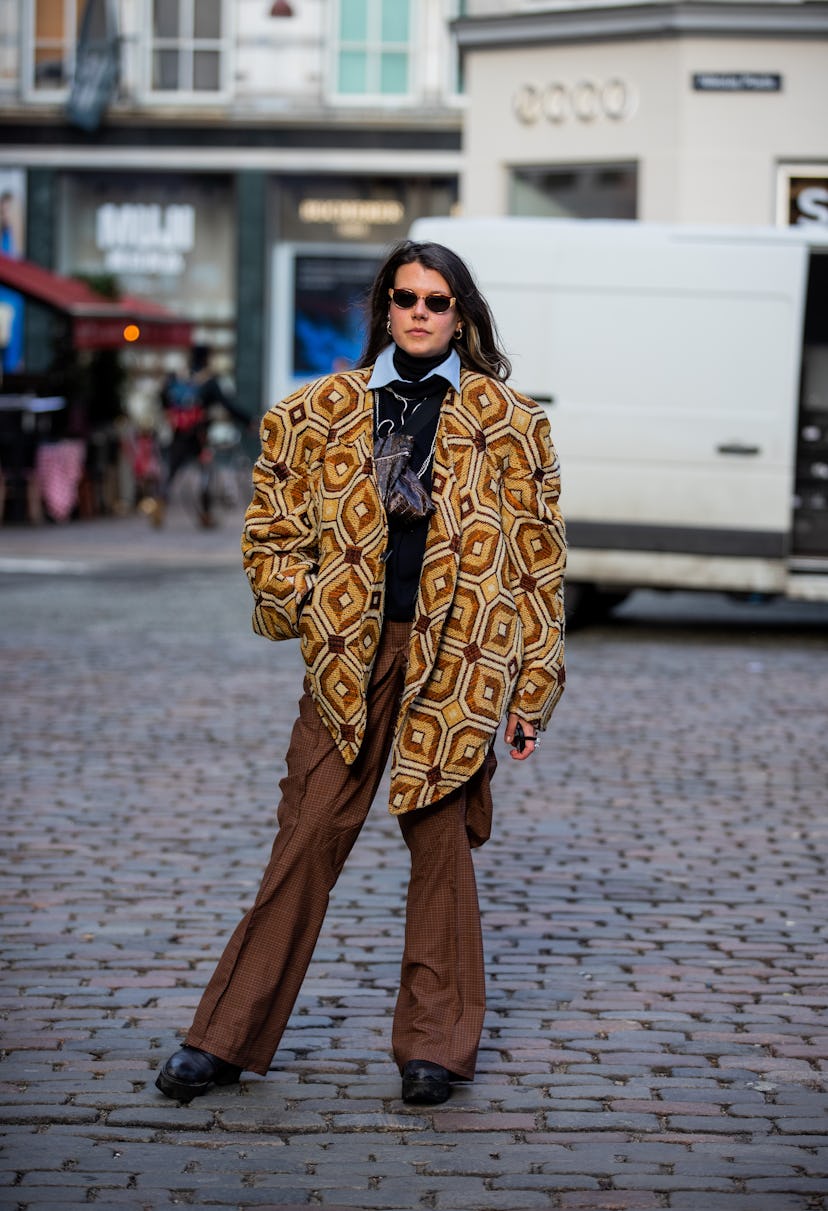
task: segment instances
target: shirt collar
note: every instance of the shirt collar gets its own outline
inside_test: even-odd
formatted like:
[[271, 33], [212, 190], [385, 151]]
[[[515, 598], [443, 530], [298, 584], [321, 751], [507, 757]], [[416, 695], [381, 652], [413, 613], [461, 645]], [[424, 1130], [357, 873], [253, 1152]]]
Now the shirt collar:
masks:
[[[370, 378], [367, 385], [368, 389], [378, 389], [387, 385], [391, 382], [400, 380], [400, 376], [394, 365], [393, 360], [394, 345], [390, 344], [378, 355]], [[445, 360], [424, 376], [424, 380], [434, 376], [439, 376], [445, 379], [455, 391], [460, 391], [460, 375], [461, 365], [459, 357], [455, 349], [451, 349], [447, 355]]]

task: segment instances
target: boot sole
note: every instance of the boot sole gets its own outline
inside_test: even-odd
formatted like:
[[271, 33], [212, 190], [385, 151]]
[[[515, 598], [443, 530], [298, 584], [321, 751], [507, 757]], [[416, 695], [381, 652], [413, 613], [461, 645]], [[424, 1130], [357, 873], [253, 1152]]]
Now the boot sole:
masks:
[[205, 1094], [214, 1086], [215, 1082], [211, 1081], [199, 1084], [185, 1083], [174, 1078], [161, 1071], [157, 1076], [155, 1083], [156, 1087], [167, 1097], [186, 1103], [197, 1097]]
[[170, 1076], [163, 1069], [158, 1073], [155, 1083], [156, 1087], [168, 1097], [187, 1103], [197, 1097], [202, 1096], [208, 1092], [214, 1087], [238, 1083], [239, 1076], [227, 1076], [223, 1078], [216, 1078], [209, 1081], [195, 1084], [182, 1081]]

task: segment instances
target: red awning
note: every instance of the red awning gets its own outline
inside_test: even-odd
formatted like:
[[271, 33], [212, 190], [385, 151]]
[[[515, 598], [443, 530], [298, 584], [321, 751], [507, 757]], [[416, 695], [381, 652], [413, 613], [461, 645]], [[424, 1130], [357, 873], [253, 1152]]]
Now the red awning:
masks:
[[101, 295], [79, 279], [59, 275], [33, 262], [0, 254], [0, 284], [18, 292], [70, 317], [72, 321], [74, 346], [79, 349], [119, 348], [132, 344], [137, 347], [158, 346], [189, 347], [192, 343], [192, 325], [153, 301], [130, 297], [114, 300]]

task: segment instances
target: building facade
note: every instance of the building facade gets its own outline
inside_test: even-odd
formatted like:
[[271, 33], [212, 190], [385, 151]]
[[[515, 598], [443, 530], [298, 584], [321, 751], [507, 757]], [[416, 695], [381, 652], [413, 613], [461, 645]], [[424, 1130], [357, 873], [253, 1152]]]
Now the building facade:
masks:
[[[2, 248], [64, 273], [115, 277], [122, 291], [152, 299], [192, 322], [197, 342], [214, 345], [234, 372], [242, 405], [253, 415], [295, 383], [354, 357], [360, 337], [355, 306], [383, 250], [418, 217], [461, 209], [467, 215], [527, 214], [630, 218], [646, 221], [756, 224], [828, 221], [828, 3], [822, 0], [641, 0], [637, 3], [541, 3], [528, 0], [14, 0], [0, 0], [0, 177]], [[159, 377], [180, 354], [139, 347], [129, 349], [131, 411], [143, 415], [153, 408]], [[29, 306], [7, 355], [40, 370], [50, 350], [47, 318]]]
[[470, 0], [454, 27], [461, 53], [468, 104], [461, 197], [465, 215], [519, 214], [634, 219], [650, 222], [757, 225], [828, 221], [828, 4], [815, 0], [766, 3], [762, 0], [640, 0], [636, 3], [531, 3], [526, 0]]
[[[447, 212], [457, 203], [462, 111], [451, 22], [461, 9], [453, 0], [159, 0], [0, 0], [0, 184], [8, 217], [9, 241], [19, 254], [62, 273], [115, 277], [122, 292], [150, 298], [193, 322], [196, 341], [214, 346], [234, 370], [240, 403], [253, 416], [297, 382], [356, 356], [361, 336], [353, 311], [383, 251], [421, 215]], [[131, 410], [140, 416], [152, 408], [159, 376], [179, 354], [135, 347], [129, 350]], [[31, 306], [26, 311], [24, 348], [26, 368], [40, 369], [47, 350], [45, 319]]]

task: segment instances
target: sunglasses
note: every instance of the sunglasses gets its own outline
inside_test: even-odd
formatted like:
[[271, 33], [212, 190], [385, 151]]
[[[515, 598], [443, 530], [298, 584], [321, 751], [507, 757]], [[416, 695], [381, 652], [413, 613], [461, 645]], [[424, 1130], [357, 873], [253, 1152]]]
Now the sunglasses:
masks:
[[456, 300], [454, 296], [450, 296], [438, 293], [419, 295], [414, 291], [406, 288], [390, 288], [388, 292], [391, 299], [396, 306], [404, 310], [411, 310], [420, 298], [423, 300], [428, 311], [435, 314], [443, 314], [455, 305]]

